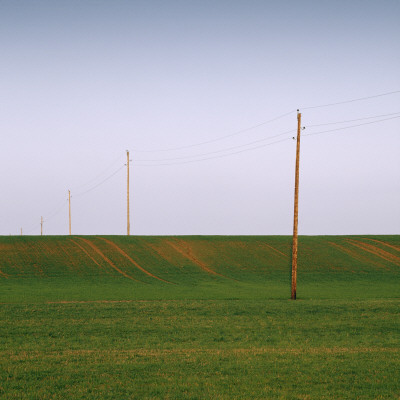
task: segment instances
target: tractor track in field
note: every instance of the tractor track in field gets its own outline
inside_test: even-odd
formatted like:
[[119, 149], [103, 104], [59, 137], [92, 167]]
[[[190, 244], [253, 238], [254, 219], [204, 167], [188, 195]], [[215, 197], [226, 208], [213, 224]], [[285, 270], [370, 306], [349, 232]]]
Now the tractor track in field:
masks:
[[101, 237], [98, 238], [104, 241], [113, 247], [122, 255], [126, 258], [136, 267], [147, 275], [155, 279], [171, 284], [176, 284], [174, 283], [166, 280], [155, 275], [139, 265], [136, 261], [135, 261], [123, 250], [115, 243], [105, 238]]
[[86, 249], [73, 239], [68, 239], [72, 242], [82, 250], [93, 262], [101, 268], [103, 268], [90, 254]]
[[8, 279], [9, 275], [8, 275], [2, 271], [0, 269], [0, 275], [7, 279]]
[[400, 248], [399, 246], [395, 246], [385, 242], [374, 239], [366, 238], [362, 238], [365, 240], [367, 240], [375, 242], [381, 244], [397, 251], [400, 252]]
[[368, 262], [375, 266], [386, 269], [389, 269], [385, 267], [382, 264], [374, 262], [367, 258], [346, 247], [336, 243], [327, 241], [332, 246], [336, 248], [343, 253], [347, 254], [349, 256], [363, 263]]
[[347, 242], [359, 248], [385, 260], [393, 263], [399, 266], [400, 266], [400, 257], [398, 257], [388, 252], [370, 244], [360, 241], [353, 239], [347, 239]]
[[134, 281], [143, 283], [143, 282], [138, 280], [127, 274], [116, 266], [111, 260], [107, 258], [101, 250], [93, 243], [89, 240], [81, 237], [77, 237], [81, 240], [87, 244], [98, 254], [115, 270], [125, 277]]
[[206, 264], [196, 258], [193, 254], [192, 250], [187, 242], [186, 242], [182, 240], [175, 240], [180, 243], [179, 244], [171, 241], [166, 241], [166, 243], [170, 245], [173, 249], [197, 265], [204, 271], [211, 275], [219, 276], [227, 279], [231, 279], [236, 280], [236, 279], [231, 278], [216, 272], [210, 268], [206, 266]]
[[272, 246], [265, 243], [263, 243], [263, 247], [264, 246], [271, 249], [281, 255], [285, 257], [285, 258], [289, 258], [290, 256], [284, 253], [277, 249]]

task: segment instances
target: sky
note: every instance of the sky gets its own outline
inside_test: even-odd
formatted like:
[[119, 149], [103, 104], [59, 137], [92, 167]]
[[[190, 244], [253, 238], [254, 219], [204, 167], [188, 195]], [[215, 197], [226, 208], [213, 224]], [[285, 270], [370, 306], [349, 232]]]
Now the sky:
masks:
[[400, 23], [400, 2], [396, 0], [370, 1], [259, 1], [253, 0], [87, 1], [0, 0], [0, 173], [0, 235], [40, 235], [40, 217], [44, 218], [43, 233], [47, 235], [68, 235], [68, 189], [71, 193], [72, 234], [127, 234], [126, 150], [130, 150], [130, 183], [131, 235], [288, 235], [292, 234], [296, 143], [297, 109], [301, 112], [302, 124], [300, 158], [299, 235], [365, 234], [400, 234]]

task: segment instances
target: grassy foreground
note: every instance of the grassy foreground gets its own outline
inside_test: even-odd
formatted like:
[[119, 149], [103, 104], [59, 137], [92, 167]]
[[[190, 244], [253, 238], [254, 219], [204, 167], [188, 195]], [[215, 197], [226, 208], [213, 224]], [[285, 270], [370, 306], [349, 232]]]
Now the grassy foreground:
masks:
[[300, 237], [299, 261], [298, 302], [290, 301], [290, 238], [284, 237], [103, 237], [3, 237], [0, 241], [0, 398], [9, 399], [326, 399], [400, 399], [400, 236], [367, 236], [363, 237]]

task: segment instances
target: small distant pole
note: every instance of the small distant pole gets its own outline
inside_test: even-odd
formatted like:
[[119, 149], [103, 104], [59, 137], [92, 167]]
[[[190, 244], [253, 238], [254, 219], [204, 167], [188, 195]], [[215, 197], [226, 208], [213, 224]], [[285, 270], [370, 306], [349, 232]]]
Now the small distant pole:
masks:
[[71, 235], [71, 201], [70, 190], [68, 190], [68, 194], [69, 208], [69, 235]]
[[20, 230], [20, 235], [22, 236], [23, 235], [22, 226]]
[[292, 259], [292, 271], [291, 294], [291, 299], [296, 301], [297, 281], [297, 264], [298, 242], [298, 205], [299, 183], [299, 169], [300, 147], [300, 142], [301, 120], [301, 114], [298, 109], [297, 118], [298, 122], [297, 133], [296, 160], [295, 179], [295, 185], [294, 208], [294, 215], [293, 236]]
[[43, 218], [41, 215], [41, 237], [43, 234]]
[[129, 161], [130, 163], [129, 155], [129, 151], [127, 150], [127, 173], [127, 234], [129, 237], [130, 233], [130, 214], [129, 191], [130, 193], [129, 186], [129, 180], [130, 182], [129, 175]]

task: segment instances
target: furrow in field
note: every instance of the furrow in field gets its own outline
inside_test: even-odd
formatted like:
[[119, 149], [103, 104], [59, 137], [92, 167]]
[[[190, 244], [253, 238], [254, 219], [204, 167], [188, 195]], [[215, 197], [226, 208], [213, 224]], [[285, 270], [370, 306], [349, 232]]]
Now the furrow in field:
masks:
[[285, 257], [285, 258], [289, 258], [289, 255], [286, 254], [277, 249], [272, 246], [265, 243], [263, 243], [264, 246], [271, 249], [281, 255]]
[[395, 250], [399, 252], [400, 251], [400, 247], [399, 246], [395, 246], [385, 242], [374, 239], [366, 238], [362, 238], [365, 240], [367, 240], [375, 242], [383, 245]]
[[182, 240], [175, 239], [175, 241], [174, 242], [170, 241], [166, 241], [167, 245], [168, 244], [175, 250], [179, 253], [184, 256], [198, 266], [207, 273], [229, 279], [232, 279], [230, 278], [218, 273], [210, 268], [204, 263], [196, 258], [193, 254], [192, 250], [187, 242], [186, 242]]
[[328, 242], [330, 245], [336, 248], [340, 251], [361, 262], [362, 262], [363, 264], [368, 263], [382, 268], [389, 269], [380, 263], [373, 262], [372, 260], [366, 257], [361, 255], [350, 249], [346, 247], [333, 242]]
[[347, 242], [351, 243], [351, 244], [379, 257], [387, 261], [389, 261], [399, 266], [400, 266], [400, 257], [398, 257], [388, 252], [370, 244], [366, 243], [353, 239], [347, 239]]
[[79, 243], [72, 239], [68, 239], [72, 242], [84, 252], [93, 262], [101, 268], [103, 268], [95, 259], [95, 258], [91, 256], [89, 252], [82, 246]]
[[8, 279], [8, 275], [2, 271], [0, 269], [0, 276], [2, 276], [6, 278], [7, 279]]
[[170, 282], [153, 274], [144, 268], [142, 267], [135, 261], [115, 243], [105, 238], [101, 237], [99, 237], [99, 238], [115, 248], [118, 252], [130, 261], [136, 267], [147, 275], [158, 280], [168, 283], [172, 284], [172, 282]]
[[87, 239], [85, 239], [81, 237], [78, 238], [86, 243], [98, 254], [115, 270], [125, 277], [132, 280], [139, 282], [141, 281], [139, 281], [127, 274], [116, 266], [112, 261], [105, 256], [97, 246]]

